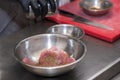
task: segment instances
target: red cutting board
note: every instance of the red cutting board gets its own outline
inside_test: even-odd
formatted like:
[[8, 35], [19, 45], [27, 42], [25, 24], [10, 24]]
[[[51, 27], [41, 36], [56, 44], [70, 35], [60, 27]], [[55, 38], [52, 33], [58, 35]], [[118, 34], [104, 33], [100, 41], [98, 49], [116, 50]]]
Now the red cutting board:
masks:
[[47, 18], [51, 20], [52, 20], [58, 23], [61, 23], [72, 24], [82, 28], [85, 30], [86, 34], [89, 34], [90, 35], [98, 38], [109, 42], [113, 42], [117, 39], [120, 38], [120, 0], [111, 0], [113, 3], [113, 7], [109, 13], [103, 16], [99, 16], [95, 17], [94, 16], [90, 16], [84, 13], [80, 7], [79, 4], [81, 0], [76, 0], [78, 1], [74, 1], [70, 3], [66, 4], [61, 7], [60, 6], [60, 10], [62, 10], [70, 13], [75, 14], [79, 16], [81, 16], [93, 21], [98, 22], [102, 24], [109, 25], [107, 26], [111, 27], [115, 29], [111, 31], [112, 30], [107, 30], [95, 27], [88, 25], [87, 25], [83, 23], [74, 22], [72, 19], [72, 18], [67, 17], [62, 15], [56, 14], [50, 17]]

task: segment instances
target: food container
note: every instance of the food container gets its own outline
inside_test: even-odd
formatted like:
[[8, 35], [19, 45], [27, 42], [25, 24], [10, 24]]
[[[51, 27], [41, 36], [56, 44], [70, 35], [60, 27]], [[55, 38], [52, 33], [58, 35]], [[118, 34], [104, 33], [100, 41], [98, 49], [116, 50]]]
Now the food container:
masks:
[[[16, 46], [14, 54], [15, 59], [22, 65], [23, 65], [23, 67], [32, 72], [41, 76], [46, 76], [48, 77], [57, 76], [61, 74], [65, 73], [75, 68], [76, 65], [81, 62], [81, 61], [84, 57], [86, 53], [87, 49], [86, 51], [86, 46], [82, 41], [74, 39], [74, 38], [67, 36], [59, 34], [39, 34], [41, 35], [37, 35], [29, 37], [19, 42]], [[52, 48], [50, 47], [55, 47], [66, 52], [67, 54], [68, 55], [74, 58], [75, 60], [76, 61], [67, 64], [56, 66], [48, 66], [50, 67], [44, 66], [38, 66], [30, 64], [28, 64], [24, 62], [23, 63], [23, 59], [27, 58], [31, 61], [35, 63], [37, 63], [39, 60], [39, 56], [40, 58], [41, 53], [37, 51], [43, 51], [41, 50]]]

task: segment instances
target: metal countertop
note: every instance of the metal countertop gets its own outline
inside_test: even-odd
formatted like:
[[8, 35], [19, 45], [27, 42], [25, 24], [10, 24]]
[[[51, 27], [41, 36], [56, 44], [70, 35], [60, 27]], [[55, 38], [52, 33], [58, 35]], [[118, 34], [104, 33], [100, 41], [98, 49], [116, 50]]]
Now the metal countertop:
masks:
[[[80, 64], [77, 65], [75, 69], [65, 74], [58, 76], [49, 78], [36, 75], [28, 71], [21, 66], [14, 58], [12, 54], [14, 53], [14, 49], [17, 43], [23, 39], [30, 36], [38, 34], [44, 33], [47, 28], [55, 24], [55, 23], [49, 21], [45, 21], [37, 23], [38, 24], [29, 23], [29, 21], [25, 19], [25, 15], [19, 3], [15, 0], [0, 0], [0, 7], [4, 10], [12, 17], [16, 16], [13, 21], [10, 22], [7, 26], [12, 27], [10, 28], [17, 26], [20, 28], [24, 28], [19, 31], [15, 32], [12, 34], [4, 37], [0, 37], [0, 80], [65, 80], [63, 79], [68, 80], [108, 80], [112, 78], [114, 80], [119, 78], [119, 75], [114, 78], [113, 77], [120, 72], [120, 40], [118, 40], [113, 43], [108, 43], [104, 41], [100, 40], [90, 36], [86, 35], [85, 36], [83, 40], [87, 46], [87, 53], [86, 55]], [[18, 25], [16, 25], [12, 24], [14, 23]], [[15, 10], [16, 12], [16, 13], [14, 12]], [[11, 10], [12, 8], [12, 12]], [[25, 27], [26, 26], [28, 27]]]
[[34, 25], [34, 24], [30, 26], [25, 28], [20, 31], [8, 36], [4, 37], [3, 36], [0, 40], [0, 80], [37, 80], [60, 80], [64, 79], [69, 80], [106, 80], [111, 78], [119, 72], [120, 72], [120, 40], [117, 41], [113, 43], [108, 43], [104, 41], [91, 37], [87, 35], [85, 36], [83, 40], [87, 46], [87, 53], [83, 60], [82, 60], [81, 64], [77, 65], [75, 69], [67, 73], [60, 76], [48, 78], [36, 75], [24, 69], [14, 58], [12, 54], [14, 53], [14, 49], [17, 43], [23, 39], [30, 36], [38, 34], [44, 33], [46, 29], [50, 26], [56, 24], [49, 21], [44, 21], [39, 23], [38, 23]]

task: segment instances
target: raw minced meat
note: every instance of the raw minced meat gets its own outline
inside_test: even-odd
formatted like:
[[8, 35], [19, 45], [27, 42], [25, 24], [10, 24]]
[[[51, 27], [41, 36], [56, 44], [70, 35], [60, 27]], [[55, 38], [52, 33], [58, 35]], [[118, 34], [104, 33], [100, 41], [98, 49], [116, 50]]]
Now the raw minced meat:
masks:
[[[64, 65], [75, 61], [75, 59], [74, 58], [69, 56], [70, 55], [66, 54], [68, 53], [55, 47], [50, 47], [52, 48], [42, 50], [40, 53], [39, 62], [39, 63], [35, 65], [39, 66], [43, 66], [48, 67], [55, 66]], [[23, 58], [23, 62], [24, 62], [28, 64], [33, 64], [34, 65], [32, 61], [31, 63], [28, 59], [27, 61], [28, 61], [27, 63]]]

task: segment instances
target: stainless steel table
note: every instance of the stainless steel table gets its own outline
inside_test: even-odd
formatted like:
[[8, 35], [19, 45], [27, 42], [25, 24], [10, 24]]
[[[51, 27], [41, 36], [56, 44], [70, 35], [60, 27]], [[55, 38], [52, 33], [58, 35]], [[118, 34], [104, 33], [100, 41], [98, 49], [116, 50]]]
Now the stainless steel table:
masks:
[[117, 41], [113, 43], [108, 43], [98, 39], [91, 37], [87, 35], [85, 36], [83, 40], [87, 46], [87, 53], [85, 57], [82, 61], [81, 64], [78, 64], [75, 69], [67, 73], [60, 76], [48, 78], [40, 76], [37, 75], [30, 72], [26, 70], [14, 59], [12, 54], [14, 53], [14, 49], [17, 43], [21, 40], [27, 37], [38, 34], [44, 33], [46, 29], [50, 26], [56, 24], [49, 21], [44, 21], [36, 24], [34, 24], [25, 28], [20, 31], [8, 36], [4, 37], [3, 36], [0, 40], [0, 80], [64, 80], [62, 79], [71, 80], [107, 80], [111, 78], [119, 72], [120, 72], [120, 40]]
[[120, 73], [118, 74], [114, 77], [110, 80], [120, 80]]
[[[15, 47], [18, 42], [25, 38], [33, 35], [40, 34], [44, 33], [47, 28], [55, 24], [55, 23], [48, 21], [44, 21], [34, 24], [29, 23], [29, 21], [24, 18], [25, 16], [25, 15], [20, 7], [20, 6], [17, 0], [0, 0], [0, 7], [4, 9], [10, 16], [16, 16], [7, 26], [14, 27], [18, 25], [20, 27], [22, 27], [23, 28], [19, 31], [15, 32], [14, 33], [4, 37], [0, 37], [0, 80], [65, 80], [106, 80], [113, 79], [115, 80], [114, 76], [120, 72], [120, 40], [118, 40], [113, 43], [108, 43], [104, 41], [100, 40], [90, 36], [86, 35], [85, 36], [83, 40], [87, 46], [87, 53], [86, 55], [80, 64], [77, 65], [75, 69], [65, 74], [59, 76], [53, 77], [45, 77], [39, 76], [30, 72], [25, 69], [15, 60], [13, 56], [14, 50]], [[14, 14], [14, 11], [17, 11], [17, 14]], [[13, 25], [13, 22], [17, 24], [17, 25]], [[118, 78], [117, 76], [116, 80]], [[12, 8], [12, 12], [11, 10]], [[25, 27], [26, 26], [28, 27]]]

